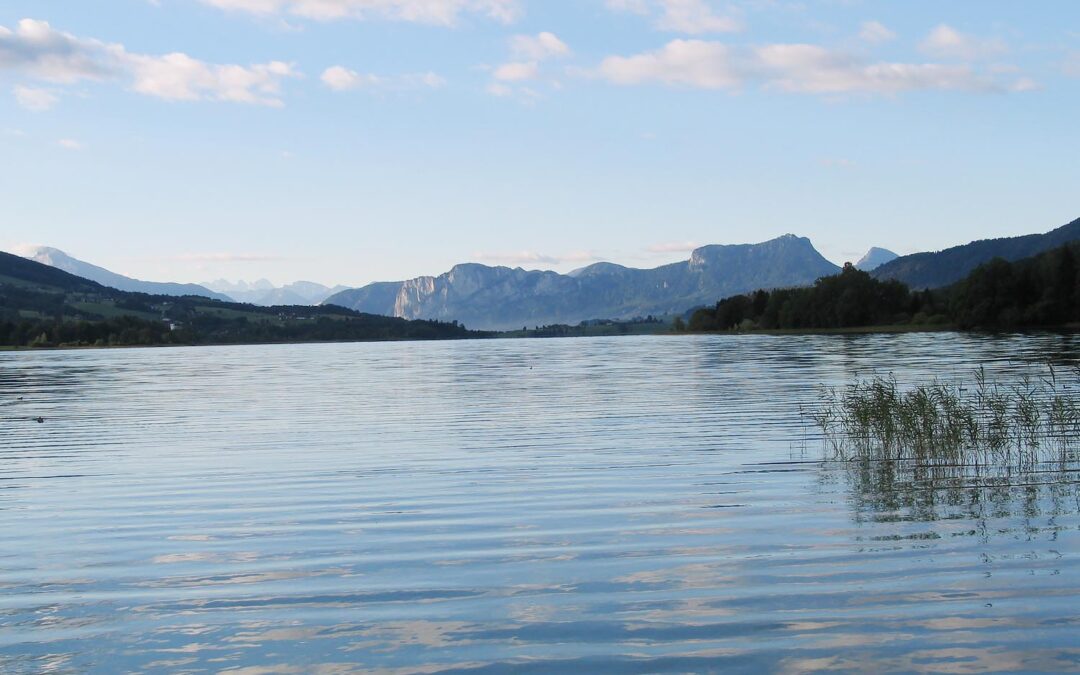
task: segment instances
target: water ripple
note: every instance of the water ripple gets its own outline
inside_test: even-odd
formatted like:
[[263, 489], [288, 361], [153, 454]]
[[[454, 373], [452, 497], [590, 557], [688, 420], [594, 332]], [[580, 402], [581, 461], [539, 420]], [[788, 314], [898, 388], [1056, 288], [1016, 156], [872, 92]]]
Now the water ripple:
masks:
[[1035, 361], [1077, 362], [1080, 341], [1068, 335], [936, 335], [674, 337], [105, 350], [0, 354], [0, 670], [7, 672], [341, 673], [346, 672], [655, 672], [1080, 670], [1076, 633], [1080, 472], [1047, 466], [1023, 475], [995, 476], [963, 466], [935, 476], [888, 467], [829, 462], [798, 414], [819, 386], [890, 371], [902, 382], [987, 368], [1007, 378]]

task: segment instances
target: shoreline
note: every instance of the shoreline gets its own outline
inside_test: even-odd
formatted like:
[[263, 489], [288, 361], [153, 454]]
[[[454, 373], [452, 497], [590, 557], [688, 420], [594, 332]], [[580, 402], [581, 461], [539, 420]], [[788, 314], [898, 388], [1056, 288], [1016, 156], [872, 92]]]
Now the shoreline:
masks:
[[178, 343], [115, 345], [66, 345], [43, 347], [37, 347], [10, 345], [0, 345], [0, 353], [13, 352], [45, 352], [123, 349], [182, 348], [240, 346], [304, 345], [380, 343], [403, 342], [447, 342], [492, 339], [499, 336], [478, 336], [476, 337], [464, 337], [429, 339], [415, 338], [396, 338], [353, 340], [324, 340], [290, 341], [236, 342]]
[[952, 325], [894, 325], [833, 328], [763, 329], [741, 331], [661, 331], [650, 333], [583, 335], [554, 335], [536, 336], [495, 333], [481, 336], [432, 339], [398, 338], [359, 340], [232, 342], [156, 344], [140, 345], [69, 345], [42, 347], [0, 345], [0, 353], [74, 351], [108, 349], [187, 348], [234, 346], [356, 344], [363, 343], [475, 341], [499, 339], [511, 340], [622, 337], [661, 336], [747, 336], [762, 335], [773, 336], [854, 335], [928, 333], [942, 333], [946, 332], [979, 334], [1012, 333], [1067, 333], [1080, 332], [1080, 322], [1057, 326], [988, 331], [982, 330], [961, 330]]

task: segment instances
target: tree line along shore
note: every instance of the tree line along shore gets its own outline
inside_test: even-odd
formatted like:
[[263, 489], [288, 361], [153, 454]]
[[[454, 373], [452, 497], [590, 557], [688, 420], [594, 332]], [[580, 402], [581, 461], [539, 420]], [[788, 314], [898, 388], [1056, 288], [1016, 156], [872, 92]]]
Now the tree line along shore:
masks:
[[684, 328], [691, 332], [756, 331], [846, 331], [955, 329], [960, 330], [1000, 330], [1075, 326], [1080, 320], [1080, 282], [1077, 260], [1080, 255], [1080, 242], [1075, 242], [1014, 263], [997, 258], [975, 268], [965, 279], [942, 288], [915, 290], [897, 281], [876, 279], [848, 264], [840, 274], [820, 278], [810, 287], [758, 291], [722, 299], [715, 306], [694, 310]]

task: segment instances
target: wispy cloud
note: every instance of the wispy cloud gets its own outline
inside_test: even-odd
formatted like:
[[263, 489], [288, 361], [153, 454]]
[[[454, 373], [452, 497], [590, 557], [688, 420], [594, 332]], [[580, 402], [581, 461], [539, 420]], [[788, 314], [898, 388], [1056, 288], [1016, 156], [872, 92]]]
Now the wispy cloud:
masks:
[[510, 62], [498, 66], [493, 72], [493, 77], [498, 80], [505, 82], [514, 82], [535, 79], [539, 73], [539, 65], [535, 62]]
[[797, 45], [771, 45], [757, 49], [755, 55], [763, 66], [768, 85], [790, 92], [830, 94], [856, 92], [891, 94], [915, 90], [986, 90], [994, 88], [993, 84], [967, 67], [935, 64], [889, 63], [863, 63], [855, 57], [815, 45]]
[[426, 88], [432, 89], [446, 86], [446, 79], [432, 72], [389, 76], [382, 76], [369, 73], [363, 73], [338, 65], [327, 68], [320, 77], [321, 81], [328, 87], [336, 91], [345, 91], [358, 89], [381, 90], [404, 90]]
[[56, 141], [56, 145], [61, 148], [66, 150], [77, 151], [85, 149], [86, 145], [82, 142], [77, 140], [64, 138], [66, 139], [60, 139]]
[[627, 56], [611, 56], [604, 59], [597, 71], [600, 76], [616, 84], [626, 85], [657, 83], [715, 89], [734, 88], [741, 84], [742, 78], [732, 56], [732, 50], [722, 43], [696, 40], [674, 40], [658, 50]]
[[731, 13], [721, 14], [706, 0], [606, 0], [606, 6], [613, 11], [628, 12], [644, 16], [652, 16], [654, 25], [658, 30], [696, 35], [710, 33], [725, 33], [742, 31], [744, 27], [743, 22]]
[[488, 252], [478, 251], [473, 253], [473, 260], [494, 264], [505, 265], [558, 265], [570, 263], [585, 263], [598, 261], [602, 258], [590, 251], [574, 251], [561, 255], [550, 255], [528, 250], [507, 252]]
[[869, 62], [859, 55], [811, 44], [770, 44], [742, 49], [714, 41], [678, 39], [670, 42], [660, 49], [627, 56], [608, 56], [591, 74], [621, 85], [657, 84], [709, 89], [735, 89], [751, 84], [793, 93], [824, 94], [873, 94], [890, 95], [919, 90], [968, 91], [1015, 91], [1017, 81], [1007, 81], [997, 74], [982, 72], [967, 64]]
[[290, 259], [285, 256], [269, 254], [221, 252], [199, 252], [174, 255], [168, 259], [186, 262], [213, 262], [222, 263], [255, 262], [281, 261]]
[[18, 104], [25, 109], [36, 112], [46, 111], [52, 108], [56, 104], [59, 99], [57, 95], [48, 89], [31, 87], [22, 85], [18, 85], [13, 88], [13, 94]]
[[[542, 63], [549, 60], [564, 58], [573, 53], [568, 45], [551, 32], [542, 32], [535, 35], [518, 35], [511, 38], [509, 42], [510, 52], [515, 59], [492, 68], [492, 82], [486, 87], [489, 94], [500, 97], [513, 97], [522, 102], [530, 103], [541, 97], [539, 92], [533, 87], [521, 84], [541, 78], [543, 71]], [[556, 88], [561, 86], [557, 79], [551, 79], [550, 84]]]
[[280, 97], [282, 79], [298, 76], [293, 66], [285, 62], [277, 61], [249, 66], [208, 64], [180, 52], [161, 56], [129, 55], [125, 60], [133, 77], [132, 89], [140, 93], [165, 99], [187, 101], [212, 100], [280, 107], [284, 103]]
[[463, 14], [477, 15], [505, 23], [513, 22], [520, 14], [521, 10], [518, 0], [200, 0], [205, 4], [225, 10], [242, 12], [259, 15], [288, 15], [322, 21], [349, 19], [359, 20], [378, 19], [412, 22], [451, 26], [458, 23]]
[[1080, 78], [1080, 51], [1076, 51], [1068, 53], [1065, 59], [1062, 63], [1061, 67], [1064, 74], [1069, 77]]
[[534, 36], [528, 35], [518, 35], [511, 38], [510, 43], [511, 51], [516, 58], [534, 61], [540, 61], [552, 58], [564, 57], [572, 54], [569, 46], [554, 34], [550, 32], [542, 32]]
[[44, 246], [40, 244], [24, 242], [8, 242], [2, 247], [6, 252], [23, 257], [31, 258]]
[[[58, 84], [71, 84], [82, 81], [121, 81], [138, 93], [168, 100], [214, 100], [274, 106], [283, 105], [280, 97], [282, 80], [299, 75], [291, 64], [279, 61], [247, 66], [208, 63], [182, 53], [152, 55], [129, 52], [121, 44], [108, 44], [94, 39], [82, 38], [52, 28], [48, 22], [23, 18], [13, 30], [0, 25], [0, 71], [9, 70], [37, 79]], [[31, 102], [42, 106], [46, 100], [41, 90], [28, 89]]]
[[692, 241], [684, 241], [682, 242], [665, 242], [653, 244], [647, 247], [646, 252], [653, 254], [690, 253], [702, 245]]
[[870, 44], [879, 44], [895, 40], [896, 34], [881, 23], [877, 21], [866, 21], [861, 26], [859, 34], [859, 38], [863, 41]]
[[964, 61], [973, 61], [996, 57], [1005, 53], [1009, 50], [1003, 41], [996, 39], [985, 39], [965, 34], [946, 24], [941, 24], [934, 28], [919, 45], [921, 51], [933, 57], [945, 59], [952, 59]]

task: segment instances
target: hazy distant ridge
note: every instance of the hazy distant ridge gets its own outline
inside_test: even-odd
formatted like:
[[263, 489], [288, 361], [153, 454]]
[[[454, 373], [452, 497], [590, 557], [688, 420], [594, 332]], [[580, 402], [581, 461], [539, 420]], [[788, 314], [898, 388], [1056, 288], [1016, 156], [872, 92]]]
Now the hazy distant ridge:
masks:
[[328, 287], [315, 282], [299, 281], [277, 287], [267, 280], [263, 279], [250, 283], [242, 281], [234, 283], [220, 279], [212, 282], [204, 282], [202, 285], [212, 290], [226, 294], [235, 301], [264, 306], [293, 305], [319, 305], [330, 296], [349, 288], [345, 286]]
[[694, 250], [689, 260], [650, 269], [635, 269], [603, 261], [568, 274], [467, 263], [458, 265], [444, 274], [396, 282], [381, 282], [337, 293], [326, 300], [326, 304], [336, 304], [364, 312], [409, 318], [457, 320], [472, 328], [497, 330], [556, 323], [575, 323], [592, 318], [620, 318], [681, 313], [694, 306], [715, 303], [720, 298], [757, 289], [804, 285], [840, 270], [815, 249], [809, 239], [788, 234], [759, 244], [711, 245]]
[[196, 284], [188, 284], [144, 281], [127, 277], [70, 256], [58, 249], [47, 247], [37, 247], [27, 257], [35, 261], [118, 290], [156, 295], [182, 296], [191, 295], [226, 301], [233, 301], [230, 297]]

